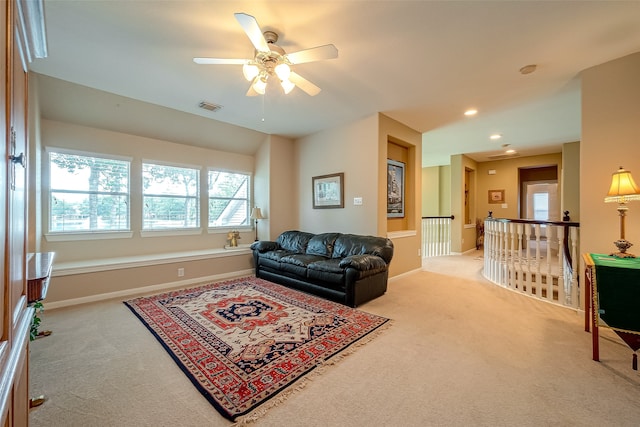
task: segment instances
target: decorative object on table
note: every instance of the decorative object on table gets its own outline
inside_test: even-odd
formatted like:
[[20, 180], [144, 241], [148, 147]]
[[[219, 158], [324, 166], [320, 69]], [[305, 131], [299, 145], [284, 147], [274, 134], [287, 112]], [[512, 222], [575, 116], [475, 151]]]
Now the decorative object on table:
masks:
[[[250, 421], [269, 407], [276, 405], [291, 392], [300, 389], [309, 379], [305, 376], [319, 366], [326, 366], [359, 347], [355, 343], [361, 344], [375, 336], [374, 332], [387, 323], [389, 319], [347, 307], [318, 297], [257, 278], [241, 278], [200, 287], [133, 299], [124, 302], [158, 340], [205, 398], [227, 419], [241, 423]], [[262, 406], [261, 411], [251, 412], [268, 401], [270, 406]], [[295, 382], [296, 388], [286, 389]]]
[[505, 191], [506, 190], [503, 189], [499, 190], [488, 190], [488, 203], [491, 204], [500, 204], [505, 203]]
[[405, 215], [405, 164], [391, 159], [387, 159], [387, 218], [403, 218]]
[[250, 218], [254, 220], [255, 224], [255, 241], [258, 241], [258, 220], [260, 219], [264, 219], [265, 217], [263, 216], [260, 208], [256, 206], [256, 207], [253, 208], [251, 213]]
[[235, 230], [228, 232], [227, 240], [229, 248], [230, 247], [237, 247], [238, 245], [238, 240], [241, 239], [239, 231]]
[[625, 222], [626, 212], [628, 209], [627, 204], [629, 201], [640, 200], [640, 189], [636, 184], [633, 179], [630, 171], [624, 170], [622, 166], [613, 174], [610, 188], [605, 201], [607, 203], [618, 203], [618, 210], [620, 221], [620, 238], [614, 242], [619, 251], [609, 255], [619, 258], [635, 258], [635, 255], [626, 252], [633, 244], [625, 239]]
[[313, 209], [344, 208], [344, 173], [336, 173], [313, 177], [312, 182]]

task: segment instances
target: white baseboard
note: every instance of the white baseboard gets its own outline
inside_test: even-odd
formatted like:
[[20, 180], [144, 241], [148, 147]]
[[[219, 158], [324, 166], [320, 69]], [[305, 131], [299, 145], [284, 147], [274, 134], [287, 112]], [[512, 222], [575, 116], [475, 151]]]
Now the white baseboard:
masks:
[[422, 271], [422, 269], [421, 268], [417, 269], [411, 270], [395, 276], [391, 277], [388, 278], [388, 283], [391, 283], [404, 277], [410, 275], [417, 273]]
[[254, 275], [255, 273], [254, 269], [249, 269], [245, 270], [185, 280], [170, 282], [154, 285], [118, 291], [65, 300], [46, 303], [45, 304], [47, 310], [100, 301], [111, 299], [120, 298], [153, 293], [158, 293], [165, 290], [189, 287], [189, 285], [200, 284], [207, 282], [214, 282], [239, 277]]

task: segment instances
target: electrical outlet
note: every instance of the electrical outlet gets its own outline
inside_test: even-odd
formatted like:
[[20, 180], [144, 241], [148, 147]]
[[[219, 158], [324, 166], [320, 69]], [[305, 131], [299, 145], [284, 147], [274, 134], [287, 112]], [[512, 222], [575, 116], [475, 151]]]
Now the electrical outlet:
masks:
[[177, 273], [178, 273], [178, 277], [183, 277], [185, 273], [185, 269], [183, 268], [178, 268]]
[[354, 205], [362, 205], [363, 203], [363, 198], [361, 197], [354, 197]]

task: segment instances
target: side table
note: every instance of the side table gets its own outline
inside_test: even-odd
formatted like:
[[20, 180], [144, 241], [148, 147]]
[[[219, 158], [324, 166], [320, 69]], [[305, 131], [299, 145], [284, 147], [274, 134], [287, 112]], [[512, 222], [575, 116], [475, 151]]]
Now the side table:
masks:
[[[28, 254], [27, 267], [27, 304], [33, 305], [44, 300], [47, 294], [55, 252], [44, 252], [42, 253], [32, 253]], [[45, 402], [45, 395], [29, 399], [29, 407], [31, 408], [39, 406]], [[36, 338], [50, 335], [52, 331], [42, 331], [37, 334]], [[34, 315], [37, 316], [37, 311]]]

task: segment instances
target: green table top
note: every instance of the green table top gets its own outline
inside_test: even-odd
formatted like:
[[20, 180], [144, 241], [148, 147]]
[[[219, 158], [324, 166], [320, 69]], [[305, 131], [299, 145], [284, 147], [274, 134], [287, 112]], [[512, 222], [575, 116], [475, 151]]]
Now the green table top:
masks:
[[625, 331], [640, 331], [640, 258], [616, 258], [612, 256], [601, 254], [590, 254], [595, 266], [598, 312], [601, 320], [612, 328]]
[[609, 255], [601, 254], [589, 254], [594, 263], [595, 267], [601, 266], [621, 268], [630, 269], [640, 269], [640, 258], [617, 258]]

